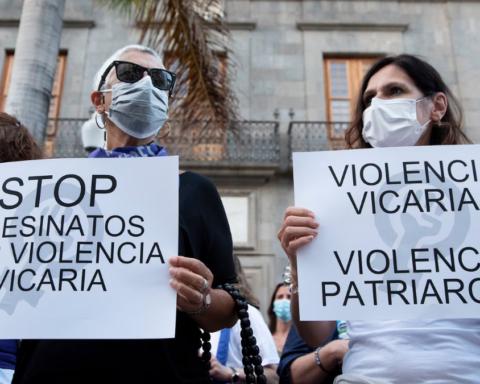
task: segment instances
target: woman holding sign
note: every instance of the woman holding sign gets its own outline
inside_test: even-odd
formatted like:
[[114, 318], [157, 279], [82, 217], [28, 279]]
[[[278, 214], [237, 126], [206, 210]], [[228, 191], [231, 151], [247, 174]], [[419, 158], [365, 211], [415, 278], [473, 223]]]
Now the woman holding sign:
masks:
[[[224, 283], [237, 283], [232, 256], [233, 252], [231, 236], [227, 219], [220, 197], [213, 183], [204, 177], [191, 172], [179, 172], [179, 206], [180, 212], [179, 255], [170, 259], [171, 286], [177, 293], [176, 339], [158, 340], [22, 340], [14, 383], [210, 383], [208, 365], [203, 363], [198, 354], [200, 339], [199, 327], [207, 331], [216, 331], [233, 326], [237, 320], [234, 301], [226, 291], [210, 289]], [[175, 74], [165, 70], [158, 54], [148, 48], [140, 46], [126, 46], [108, 59], [97, 74], [91, 98], [97, 112], [97, 123], [100, 129], [105, 129], [106, 149], [98, 148], [89, 156], [96, 158], [119, 158], [168, 156], [164, 148], [153, 144], [154, 138], [167, 119], [168, 100], [175, 83]], [[152, 168], [152, 178], [156, 174]]]
[[[348, 332], [350, 336], [350, 349], [343, 361], [343, 375], [336, 379], [336, 384], [361, 383], [477, 383], [480, 376], [480, 319], [442, 319], [429, 320], [348, 321]], [[382, 58], [373, 65], [363, 80], [352, 122], [345, 136], [348, 149], [411, 146], [466, 144], [470, 142], [462, 131], [462, 114], [459, 104], [436, 70], [423, 60], [407, 54]], [[297, 250], [312, 242], [321, 230], [321, 223], [316, 221], [314, 213], [307, 209], [291, 206], [286, 212], [278, 237], [291, 263], [292, 292], [297, 293]], [[323, 344], [335, 327], [336, 322], [301, 322], [299, 318], [299, 307], [298, 294], [294, 294], [291, 301], [292, 316], [298, 331], [304, 340], [313, 347]]]

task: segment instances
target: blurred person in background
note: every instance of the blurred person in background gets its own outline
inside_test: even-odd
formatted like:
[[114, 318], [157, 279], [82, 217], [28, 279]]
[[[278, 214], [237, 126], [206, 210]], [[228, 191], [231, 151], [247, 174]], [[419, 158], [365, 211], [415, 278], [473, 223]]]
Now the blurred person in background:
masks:
[[20, 123], [15, 117], [3, 112], [0, 112], [0, 163], [18, 161], [43, 159], [44, 155], [37, 142], [29, 132], [27, 128]]
[[0, 384], [10, 384], [12, 380], [14, 373], [17, 357], [18, 348], [18, 344], [17, 340], [0, 340]]
[[278, 354], [280, 356], [282, 355], [282, 351], [291, 327], [292, 321], [290, 310], [291, 293], [287, 287], [286, 288], [282, 282], [275, 287], [267, 313], [269, 317], [269, 328], [273, 336]]
[[298, 334], [293, 323], [286, 341], [280, 363], [277, 371], [279, 376], [279, 380], [280, 384], [332, 384], [335, 379], [342, 371], [343, 358], [348, 350], [348, 335], [346, 332], [346, 321], [338, 321], [335, 329], [324, 344], [315, 349], [307, 345]]
[[[238, 321], [234, 327], [211, 334], [212, 354], [210, 374], [215, 383], [237, 383], [242, 384], [246, 383], [242, 362], [241, 329], [240, 321]], [[249, 307], [248, 309], [253, 335], [256, 338], [262, 360], [262, 364], [264, 368], [264, 374], [267, 378], [269, 384], [274, 384], [278, 383], [278, 376], [276, 372], [278, 366], [279, 360], [274, 341], [270, 332], [259, 310], [259, 301], [254, 295], [251, 287], [248, 282], [238, 257], [234, 255], [235, 270], [237, 275], [238, 285], [240, 292], [244, 294]]]
[[[0, 111], [0, 163], [14, 162], [18, 161], [43, 159], [44, 155], [38, 144], [25, 126], [23, 126], [17, 118], [6, 113]], [[17, 359], [18, 345], [18, 340], [0, 340], [0, 384], [10, 384], [13, 377]]]

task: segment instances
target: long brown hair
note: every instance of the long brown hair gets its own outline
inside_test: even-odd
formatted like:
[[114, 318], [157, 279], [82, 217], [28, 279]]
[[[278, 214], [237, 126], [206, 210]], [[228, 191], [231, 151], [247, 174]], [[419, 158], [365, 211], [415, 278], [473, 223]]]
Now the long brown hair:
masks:
[[273, 336], [274, 332], [275, 333], [276, 329], [277, 321], [276, 322], [277, 317], [274, 311], [274, 303], [276, 295], [280, 287], [284, 285], [283, 283], [279, 283], [276, 287], [272, 295], [270, 304], [267, 311], [267, 314], [269, 318], [269, 328]]
[[233, 258], [240, 292], [244, 294], [246, 300], [254, 306], [258, 308], [260, 307], [259, 300], [254, 296], [252, 288], [247, 279], [244, 272], [239, 259], [235, 254]]
[[0, 111], [0, 163], [7, 162], [29, 160], [43, 159], [44, 155], [37, 142], [31, 135], [26, 127], [21, 124], [17, 118], [6, 113]]
[[394, 65], [404, 70], [426, 97], [434, 96], [436, 93], [441, 92], [445, 94], [447, 98], [447, 110], [440, 124], [437, 123], [432, 131], [430, 145], [468, 144], [472, 143], [463, 132], [463, 116], [462, 109], [459, 102], [445, 83], [435, 68], [425, 61], [416, 56], [405, 54], [390, 56], [379, 59], [370, 69], [364, 77], [357, 99], [355, 110], [352, 118], [352, 122], [345, 135], [346, 146], [348, 149], [359, 148], [372, 148], [362, 137], [363, 123], [362, 115], [366, 107], [363, 99], [363, 95], [372, 76], [385, 67], [389, 65]]

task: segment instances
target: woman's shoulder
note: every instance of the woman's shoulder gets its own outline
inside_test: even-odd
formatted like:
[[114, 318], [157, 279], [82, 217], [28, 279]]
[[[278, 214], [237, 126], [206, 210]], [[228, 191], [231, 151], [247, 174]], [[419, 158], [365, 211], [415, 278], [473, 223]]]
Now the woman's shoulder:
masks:
[[218, 197], [218, 192], [213, 182], [208, 178], [200, 174], [191, 171], [187, 171], [180, 174], [180, 192], [182, 193], [191, 194], [193, 193], [205, 197], [213, 194]]
[[190, 183], [194, 183], [200, 185], [211, 186], [215, 187], [214, 186], [213, 182], [208, 178], [205, 176], [195, 172], [189, 171], [183, 171], [180, 175], [180, 186], [182, 186], [182, 181], [188, 182], [190, 185]]

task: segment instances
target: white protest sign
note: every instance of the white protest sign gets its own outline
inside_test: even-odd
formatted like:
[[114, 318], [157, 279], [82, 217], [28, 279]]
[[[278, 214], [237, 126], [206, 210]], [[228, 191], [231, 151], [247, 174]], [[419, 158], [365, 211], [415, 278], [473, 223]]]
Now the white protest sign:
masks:
[[178, 254], [178, 190], [179, 186], [178, 157], [156, 157], [125, 159], [66, 159], [31, 161], [0, 164], [0, 339], [87, 339], [171, 338], [175, 337], [176, 293], [169, 285], [168, 258]]
[[318, 236], [298, 253], [300, 320], [358, 320], [436, 318], [480, 318], [480, 172], [480, 147], [476, 145], [457, 146], [410, 147], [304, 153], [293, 153], [295, 205], [312, 210], [320, 224]]

